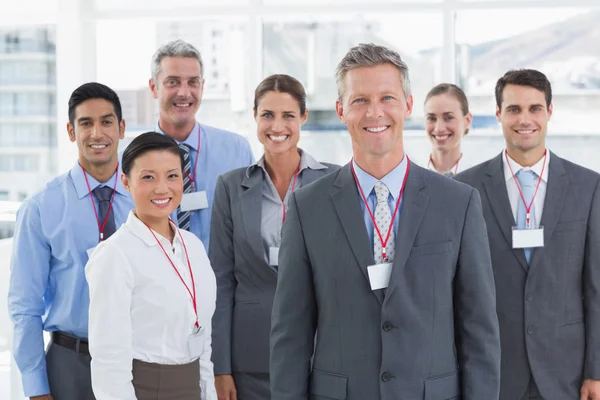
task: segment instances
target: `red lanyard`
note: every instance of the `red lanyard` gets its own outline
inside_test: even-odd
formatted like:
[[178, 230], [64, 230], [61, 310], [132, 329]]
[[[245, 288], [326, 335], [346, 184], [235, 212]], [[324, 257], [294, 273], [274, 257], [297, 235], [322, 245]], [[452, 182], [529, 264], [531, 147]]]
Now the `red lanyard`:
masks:
[[[462, 152], [461, 154], [455, 165], [454, 171], [454, 175], [456, 175], [458, 170], [460, 159], [461, 161], [463, 154], [462, 156]], [[431, 169], [432, 163], [432, 158], [430, 154], [430, 157], [428, 165], [428, 169]], [[437, 169], [436, 170], [437, 172]]]
[[[187, 261], [188, 266], [191, 278], [193, 290], [193, 294], [170, 257], [159, 240], [154, 233], [151, 228], [146, 225], [163, 251], [178, 276], [188, 292], [193, 302], [193, 306], [196, 317], [195, 324], [196, 329], [200, 328], [199, 327], [197, 308], [196, 295], [196, 291], [194, 277], [186, 246], [182, 236], [178, 228], [177, 231], [182, 242]], [[169, 223], [173, 223], [170, 219]]]
[[[201, 132], [200, 125], [198, 125], [198, 140], [197, 151], [197, 155], [195, 160], [193, 169], [191, 171], [192, 175], [188, 174], [186, 171], [185, 175], [189, 178], [192, 184], [193, 191], [195, 191], [195, 181], [193, 177], [195, 177], [195, 172], [197, 169], [197, 165], [200, 154], [200, 142]], [[190, 152], [189, 156], [191, 157], [191, 149]]]
[[392, 231], [394, 222], [396, 217], [399, 206], [406, 184], [409, 173], [410, 167], [410, 161], [407, 155], [407, 166], [403, 181], [397, 200], [395, 208], [387, 234], [385, 240], [384, 240], [379, 228], [376, 223], [374, 216], [368, 204], [366, 196], [365, 196], [354, 169], [354, 161], [351, 162], [351, 169], [356, 183], [359, 189], [362, 198], [373, 224], [382, 246], [382, 258], [387, 261], [386, 247]]
[[509, 161], [507, 152], [505, 150], [505, 154], [506, 160], [508, 165], [512, 176], [514, 180], [526, 210], [526, 227], [528, 230], [531, 226], [531, 210], [540, 185], [541, 183], [543, 174], [545, 167], [547, 155], [547, 152], [544, 152], [544, 160], [541, 172], [541, 174], [538, 178], [538, 182], [533, 196], [531, 201], [528, 205], [525, 199], [517, 179], [512, 169], [511, 165]]
[[[108, 220], [113, 203], [116, 191], [118, 176], [115, 177], [115, 181], [111, 198], [108, 211], [102, 223], [100, 221], [93, 197], [90, 185], [87, 177], [87, 173], [85, 169], [80, 165], [81, 169], [82, 169], [88, 190], [89, 195], [92, 203], [93, 208], [96, 218], [99, 230], [100, 241], [104, 241], [104, 237], [103, 233]], [[118, 163], [116, 168], [115, 175], [118, 171]]]
[[[299, 165], [294, 176], [291, 190], [292, 194], [294, 192], [296, 183], [297, 177], [300, 171], [300, 165]], [[286, 208], [284, 202], [282, 202], [283, 212], [283, 216], [282, 223], [285, 222], [286, 218]]]

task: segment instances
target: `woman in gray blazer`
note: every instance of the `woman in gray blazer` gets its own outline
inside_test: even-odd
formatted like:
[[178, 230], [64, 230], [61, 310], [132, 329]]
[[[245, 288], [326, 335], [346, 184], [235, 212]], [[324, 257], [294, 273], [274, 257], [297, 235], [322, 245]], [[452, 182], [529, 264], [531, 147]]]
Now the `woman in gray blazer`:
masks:
[[255, 90], [254, 109], [258, 138], [264, 147], [264, 156], [251, 166], [234, 170], [221, 176], [217, 182], [212, 213], [209, 257], [217, 279], [217, 298], [213, 324], [212, 344], [215, 381], [219, 399], [238, 400], [270, 400], [269, 377], [269, 342], [271, 311], [277, 283], [278, 253], [281, 240], [281, 229], [286, 217], [287, 202], [292, 192], [339, 168], [335, 165], [320, 163], [298, 147], [301, 127], [307, 119], [306, 96], [302, 83], [287, 75], [272, 75], [263, 80]]

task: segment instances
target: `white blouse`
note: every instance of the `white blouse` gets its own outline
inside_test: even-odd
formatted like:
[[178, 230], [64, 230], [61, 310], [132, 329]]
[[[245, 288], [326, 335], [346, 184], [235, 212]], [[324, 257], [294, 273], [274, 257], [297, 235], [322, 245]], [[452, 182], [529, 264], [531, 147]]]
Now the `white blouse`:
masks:
[[[155, 238], [148, 227], [130, 212], [127, 222], [108, 239], [97, 246], [86, 266], [86, 276], [89, 286], [90, 301], [89, 316], [89, 338], [91, 362], [92, 387], [97, 400], [136, 400], [132, 379], [132, 363], [134, 358], [145, 362], [171, 365], [186, 364], [198, 359], [200, 364], [200, 383], [202, 400], [217, 400], [214, 384], [213, 365], [211, 361], [211, 322], [216, 300], [216, 280], [202, 242], [190, 232], [176, 229], [173, 244], [154, 231]], [[191, 280], [182, 236], [192, 268], [195, 283], [197, 308], [200, 331], [194, 335], [196, 318], [192, 298], [183, 283], [182, 278], [193, 293]], [[156, 240], [158, 239], [176, 267], [180, 278]]]

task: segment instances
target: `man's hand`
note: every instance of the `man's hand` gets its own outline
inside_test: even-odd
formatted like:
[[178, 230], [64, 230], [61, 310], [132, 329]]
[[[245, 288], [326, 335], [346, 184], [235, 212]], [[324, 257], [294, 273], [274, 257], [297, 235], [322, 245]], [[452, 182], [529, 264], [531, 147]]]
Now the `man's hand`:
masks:
[[582, 387], [580, 392], [581, 394], [580, 400], [600, 400], [600, 380], [586, 379], [583, 383]]
[[30, 400], [53, 400], [53, 397], [49, 394], [45, 395], [43, 395], [30, 397]]
[[234, 381], [232, 375], [215, 375], [215, 386], [218, 396], [218, 400], [237, 400], [237, 393]]

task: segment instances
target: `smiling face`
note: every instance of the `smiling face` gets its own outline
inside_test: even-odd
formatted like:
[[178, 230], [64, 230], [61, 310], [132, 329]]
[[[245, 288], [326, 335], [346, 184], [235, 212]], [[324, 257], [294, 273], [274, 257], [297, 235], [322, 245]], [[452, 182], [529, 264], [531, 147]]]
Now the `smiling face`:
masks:
[[93, 98], [85, 101], [76, 106], [74, 114], [73, 123], [67, 123], [67, 129], [70, 140], [77, 143], [79, 154], [79, 162], [81, 166], [89, 172], [96, 168], [101, 168], [115, 163], [118, 158], [118, 141], [124, 137], [125, 123], [123, 120], [119, 122], [115, 113], [113, 104], [106, 100], [99, 98]]
[[459, 146], [462, 139], [471, 124], [472, 118], [470, 113], [463, 115], [460, 102], [456, 97], [444, 92], [444, 94], [433, 96], [428, 99], [425, 104], [425, 113], [426, 117], [425, 126], [426, 131], [434, 149], [441, 152], [447, 152]]
[[509, 84], [503, 90], [501, 108], [497, 107], [496, 114], [498, 120], [501, 124], [509, 155], [533, 153], [542, 155], [545, 150], [545, 139], [547, 132], [547, 125], [551, 117], [553, 108], [551, 104], [547, 106], [544, 92], [532, 87]]
[[403, 144], [403, 134], [404, 122], [411, 115], [413, 103], [412, 96], [405, 97], [402, 85], [402, 77], [398, 69], [390, 64], [382, 64], [372, 67], [360, 67], [349, 70], [345, 77], [343, 99], [336, 101], [336, 112], [341, 121], [347, 125], [353, 143], [354, 155], [358, 162], [362, 159], [376, 160], [381, 159], [393, 159], [400, 163], [404, 155]]
[[296, 150], [300, 137], [300, 129], [306, 120], [308, 113], [307, 109], [301, 116], [299, 102], [291, 95], [287, 93], [275, 91], [269, 91], [259, 99], [255, 113], [255, 118], [257, 125], [257, 133], [259, 141], [264, 145], [265, 151], [274, 154], [286, 153], [292, 150]]
[[159, 125], [169, 135], [171, 131], [186, 130], [189, 134], [195, 123], [195, 117], [201, 102], [204, 82], [199, 61], [191, 57], [166, 57], [161, 60], [161, 67], [156, 80], [150, 79], [150, 88], [154, 96], [159, 102]]
[[122, 178], [123, 185], [131, 194], [138, 217], [145, 222], [167, 218], [180, 204], [183, 194], [183, 182], [180, 156], [170, 151], [160, 150], [153, 150], [136, 157], [128, 176], [123, 173]]

